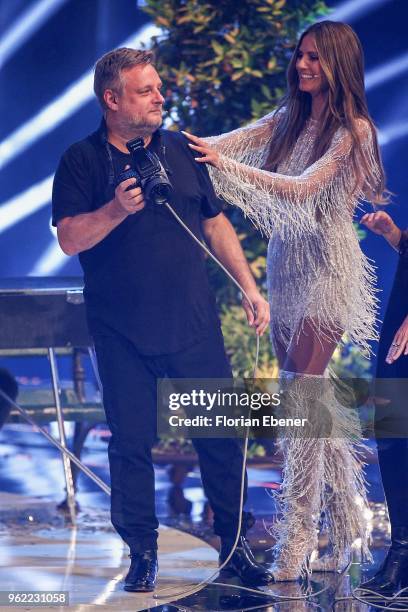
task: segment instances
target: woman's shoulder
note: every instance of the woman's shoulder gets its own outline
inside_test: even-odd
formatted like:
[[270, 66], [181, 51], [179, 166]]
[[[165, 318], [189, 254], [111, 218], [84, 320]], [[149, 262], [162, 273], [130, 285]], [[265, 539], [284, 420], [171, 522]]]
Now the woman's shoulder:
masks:
[[274, 130], [284, 113], [284, 109], [279, 107], [257, 119], [254, 118], [233, 132], [232, 133], [244, 132], [248, 136], [252, 136], [256, 138], [270, 135]]
[[349, 126], [343, 126], [343, 134], [346, 133], [357, 136], [362, 142], [372, 137], [373, 133], [375, 129], [372, 123], [369, 119], [363, 116], [354, 117]]
[[361, 138], [366, 138], [372, 134], [374, 129], [372, 123], [365, 117], [361, 116], [359, 117], [358, 117], [354, 120], [355, 128], [358, 134]]
[[286, 113], [286, 107], [283, 107], [279, 106], [259, 119], [260, 122], [275, 123], [282, 118]]
[[365, 117], [361, 116], [353, 119], [350, 125], [340, 125], [334, 132], [332, 140], [332, 144], [335, 144], [345, 140], [350, 142], [350, 145], [356, 138], [362, 142], [366, 142], [372, 139], [373, 131], [373, 127], [371, 122]]

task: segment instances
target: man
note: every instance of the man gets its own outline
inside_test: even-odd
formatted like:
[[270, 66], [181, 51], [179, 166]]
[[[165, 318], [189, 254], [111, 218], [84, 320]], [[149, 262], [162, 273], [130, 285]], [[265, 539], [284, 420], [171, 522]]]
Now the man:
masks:
[[[131, 565], [124, 588], [131, 591], [153, 591], [157, 570], [157, 522], [154, 506], [154, 477], [151, 450], [156, 438], [156, 382], [158, 377], [215, 378], [231, 377], [213, 297], [210, 291], [202, 251], [165, 207], [146, 202], [133, 179], [118, 181], [119, 174], [132, 163], [125, 143], [137, 137], [143, 138], [145, 147], [157, 154], [168, 174], [174, 189], [173, 207], [196, 235], [203, 234], [209, 246], [244, 288], [255, 308], [256, 317], [244, 301], [249, 324], [261, 335], [269, 322], [269, 307], [258, 291], [232, 226], [222, 213], [205, 168], [195, 163], [192, 152], [181, 134], [161, 129], [163, 104], [162, 83], [152, 63], [152, 53], [123, 48], [105, 54], [96, 64], [94, 90], [104, 112], [104, 119], [98, 131], [70, 147], [63, 156], [55, 177], [53, 193], [53, 222], [57, 227], [61, 248], [69, 255], [79, 254], [85, 277], [85, 296], [90, 330], [93, 335], [104, 394], [104, 406], [112, 436], [108, 447], [112, 488], [111, 515], [113, 526], [130, 547]], [[214, 530], [221, 538], [221, 561], [229, 553], [237, 531], [242, 460], [241, 450], [235, 440], [200, 439], [193, 442], [199, 458], [204, 489], [214, 512]], [[270, 574], [254, 560], [244, 536], [253, 517], [245, 512], [239, 544], [229, 566], [248, 584], [269, 582]]]

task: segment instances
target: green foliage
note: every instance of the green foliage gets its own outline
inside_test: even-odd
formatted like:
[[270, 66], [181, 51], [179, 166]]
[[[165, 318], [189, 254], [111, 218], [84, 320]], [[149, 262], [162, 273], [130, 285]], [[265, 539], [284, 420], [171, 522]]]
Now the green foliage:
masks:
[[[252, 378], [256, 352], [256, 336], [254, 330], [248, 326], [244, 310], [237, 305], [227, 307], [223, 305], [221, 313], [222, 325], [227, 351], [235, 377]], [[259, 362], [258, 367], [257, 376], [261, 378], [278, 378], [278, 373], [277, 362], [272, 352], [271, 345], [268, 334], [265, 334], [260, 340]]]
[[166, 107], [175, 128], [189, 129], [201, 136], [228, 131], [253, 118], [258, 118], [271, 110], [284, 92], [286, 84], [285, 72], [300, 30], [326, 11], [324, 2], [317, 0], [147, 0], [145, 10], [162, 30], [162, 34], [154, 39], [153, 49], [157, 56], [157, 66], [165, 82]]
[[362, 353], [360, 349], [350, 343], [345, 341], [343, 346], [336, 349], [332, 358], [332, 364], [337, 376], [345, 378], [351, 376], [355, 378], [368, 378], [371, 374], [371, 362]]

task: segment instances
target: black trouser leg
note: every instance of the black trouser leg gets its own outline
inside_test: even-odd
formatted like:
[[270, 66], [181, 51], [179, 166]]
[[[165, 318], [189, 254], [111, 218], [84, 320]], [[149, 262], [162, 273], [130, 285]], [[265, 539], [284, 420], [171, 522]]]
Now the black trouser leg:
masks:
[[131, 343], [119, 336], [105, 336], [94, 339], [99, 371], [103, 386], [103, 399], [107, 419], [112, 435], [109, 445], [109, 456], [112, 494], [111, 501], [111, 518], [113, 526], [129, 546], [133, 553], [150, 548], [157, 548], [157, 533], [158, 523], [155, 513], [155, 499], [154, 472], [151, 456], [151, 450], [156, 438], [156, 376], [146, 365]]
[[[224, 537], [233, 538], [237, 531], [239, 515], [239, 507], [243, 460], [242, 449], [242, 440], [223, 438], [195, 438], [193, 443], [199, 457], [201, 474], [204, 490], [214, 513], [214, 530], [217, 535]], [[232, 379], [232, 372], [226, 355], [221, 331], [217, 327], [207, 339], [182, 352], [167, 357], [167, 372], [170, 377], [179, 378], [219, 378]], [[244, 511], [242, 525], [242, 534], [253, 524], [254, 520], [250, 513]], [[243, 500], [244, 504], [247, 497], [247, 478], [245, 470], [244, 496]]]
[[[231, 370], [226, 356], [220, 329], [215, 329], [209, 337], [189, 348], [171, 355], [153, 357], [140, 355], [131, 343], [121, 336], [104, 336], [95, 338], [95, 346], [103, 389], [105, 410], [112, 437], [109, 446], [109, 455], [112, 489], [111, 512], [113, 526], [134, 552], [157, 546], [157, 532], [158, 522], [155, 514], [154, 473], [151, 458], [151, 450], [156, 438], [156, 388], [157, 378], [167, 375], [176, 378], [232, 378]], [[242, 460], [241, 442], [233, 439], [201, 439], [193, 441], [199, 457], [204, 489], [214, 512], [214, 526], [216, 534], [229, 538], [234, 537], [238, 526]], [[243, 513], [242, 534], [254, 522], [251, 513]], [[247, 495], [247, 482], [245, 473], [244, 503]]]
[[387, 439], [380, 439], [377, 441], [378, 451], [378, 456], [382, 480], [390, 519], [392, 540], [398, 540], [402, 539], [406, 541], [408, 546], [408, 439], [389, 438]]
[[[243, 456], [239, 440], [221, 438], [217, 439], [195, 438], [193, 443], [199, 457], [201, 474], [204, 490], [214, 513], [214, 532], [222, 538], [234, 538], [238, 528]], [[253, 523], [252, 515], [244, 511], [241, 530], [241, 534], [245, 535], [247, 530]], [[245, 469], [244, 476], [245, 480], [244, 485], [243, 506], [247, 498], [247, 475]]]
[[[382, 481], [390, 519], [392, 540], [402, 539], [408, 542], [408, 515], [407, 511], [408, 497], [408, 423], [406, 394], [407, 388], [406, 381], [401, 378], [377, 378], [376, 385], [376, 395], [383, 399], [382, 403], [376, 406], [375, 421], [375, 432], [377, 440], [378, 458]], [[405, 356], [399, 359], [407, 359]], [[398, 369], [394, 373], [399, 374]]]

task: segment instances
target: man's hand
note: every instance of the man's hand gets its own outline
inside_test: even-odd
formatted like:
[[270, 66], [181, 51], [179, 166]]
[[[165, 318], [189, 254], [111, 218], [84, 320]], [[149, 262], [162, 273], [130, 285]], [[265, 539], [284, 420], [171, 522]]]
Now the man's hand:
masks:
[[386, 363], [391, 364], [399, 358], [403, 354], [408, 356], [408, 316], [407, 316], [400, 327], [397, 331], [395, 335], [386, 358]]
[[133, 185], [135, 182], [135, 178], [130, 178], [121, 182], [116, 188], [114, 202], [118, 212], [122, 213], [133, 214], [138, 212], [144, 208], [145, 204], [141, 188], [137, 187], [127, 190], [129, 186]]
[[270, 318], [270, 308], [268, 303], [257, 290], [252, 292], [248, 292], [248, 296], [255, 310], [255, 317], [247, 299], [244, 297], [242, 301], [242, 305], [246, 313], [248, 323], [251, 327], [255, 327], [257, 335], [262, 336], [269, 324]]
[[378, 211], [374, 213], [367, 213], [362, 217], [360, 222], [377, 235], [382, 235], [396, 249], [401, 237], [401, 232], [390, 216], [384, 211]]

